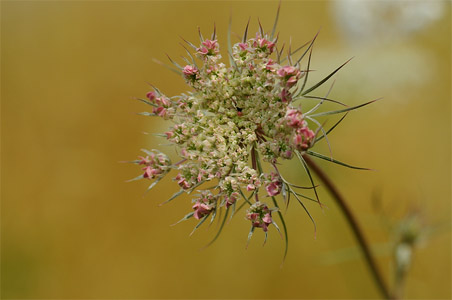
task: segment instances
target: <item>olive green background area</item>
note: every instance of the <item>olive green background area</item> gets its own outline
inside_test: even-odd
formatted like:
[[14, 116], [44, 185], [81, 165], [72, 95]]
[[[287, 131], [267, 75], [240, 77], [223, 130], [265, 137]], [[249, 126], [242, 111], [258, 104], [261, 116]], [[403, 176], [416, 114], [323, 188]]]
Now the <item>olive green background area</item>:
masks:
[[[252, 36], [255, 32], [258, 16], [267, 30], [272, 26], [277, 2], [139, 1], [1, 1], [1, 297], [5, 299], [96, 298], [108, 299], [173, 298], [374, 298], [379, 296], [348, 227], [333, 200], [321, 186], [319, 195], [328, 208], [322, 211], [315, 203], [306, 203], [317, 223], [317, 235], [302, 208], [293, 201], [285, 215], [289, 230], [290, 246], [288, 257], [281, 269], [284, 243], [272, 227], [267, 244], [262, 248], [263, 234], [257, 230], [247, 250], [245, 246], [250, 224], [241, 210], [226, 226], [219, 240], [209, 248], [201, 249], [216, 233], [218, 223], [202, 227], [189, 238], [195, 220], [170, 226], [192, 209], [189, 197], [181, 197], [166, 205], [157, 206], [179, 189], [170, 176], [143, 197], [149, 181], [125, 182], [141, 173], [137, 166], [119, 163], [136, 158], [141, 148], [158, 148], [173, 155], [175, 150], [164, 145], [166, 140], [142, 133], [163, 132], [171, 124], [162, 120], [135, 115], [149, 107], [131, 98], [144, 96], [151, 82], [171, 97], [187, 90], [184, 80], [151, 59], [167, 61], [165, 52], [176, 59], [184, 53], [179, 35], [197, 43], [197, 25], [209, 36], [215, 21], [221, 47], [225, 51], [228, 20], [232, 14], [232, 31], [241, 34], [250, 15]], [[419, 211], [426, 231], [432, 232], [414, 252], [413, 264], [406, 282], [406, 298], [451, 298], [451, 121], [450, 108], [451, 56], [450, 2], [446, 3], [443, 17], [415, 34], [391, 43], [362, 47], [350, 42], [339, 29], [328, 1], [283, 1], [279, 26], [280, 40], [299, 45], [309, 40], [321, 29], [312, 57], [313, 81], [326, 75], [350, 57], [355, 57], [337, 76], [331, 97], [353, 105], [381, 97], [380, 101], [350, 114], [332, 134], [330, 139], [335, 159], [375, 169], [366, 173], [318, 161], [345, 195], [371, 243], [387, 282], [392, 284], [391, 251], [384, 245], [393, 238], [385, 223], [394, 224], [412, 210]], [[287, 176], [299, 183], [306, 183], [306, 177], [295, 159], [282, 167]], [[377, 211], [371, 200], [373, 195], [381, 195], [383, 212]], [[328, 154], [328, 147], [323, 143], [316, 146], [317, 151]], [[334, 124], [334, 117], [326, 125]], [[318, 94], [326, 92], [327, 85]]]

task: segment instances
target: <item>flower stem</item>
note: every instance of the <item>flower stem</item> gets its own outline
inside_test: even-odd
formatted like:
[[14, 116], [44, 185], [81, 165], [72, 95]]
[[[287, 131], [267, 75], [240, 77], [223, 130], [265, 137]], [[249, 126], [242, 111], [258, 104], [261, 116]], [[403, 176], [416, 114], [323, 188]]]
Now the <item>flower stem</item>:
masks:
[[339, 206], [349, 225], [358, 243], [360, 248], [364, 255], [365, 260], [374, 279], [377, 286], [385, 299], [394, 299], [389, 290], [386, 284], [374, 258], [371, 253], [370, 248], [358, 223], [351, 211], [345, 200], [333, 183], [325, 173], [306, 153], [303, 157], [307, 164], [317, 175], [324, 184]]
[[[260, 166], [260, 162], [258, 165], [258, 160], [256, 157], [256, 150], [254, 145], [251, 149], [251, 152], [252, 166], [254, 170], [258, 171], [259, 176], [261, 175], [262, 171]], [[258, 202], [259, 202], [258, 192], [256, 190], [255, 195], [255, 201]]]

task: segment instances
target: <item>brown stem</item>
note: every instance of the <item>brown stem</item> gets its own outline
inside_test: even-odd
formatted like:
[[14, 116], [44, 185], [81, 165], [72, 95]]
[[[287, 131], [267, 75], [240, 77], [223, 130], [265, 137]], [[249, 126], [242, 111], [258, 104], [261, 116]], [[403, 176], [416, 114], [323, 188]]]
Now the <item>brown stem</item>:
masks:
[[[256, 154], [255, 150], [256, 152], [254, 145], [251, 149], [251, 156], [252, 162], [252, 166], [254, 170], [257, 170], [257, 163]], [[259, 199], [257, 191], [255, 193], [255, 201], [258, 202], [259, 202]]]
[[302, 155], [307, 164], [317, 175], [322, 182], [323, 182], [330, 193], [336, 201], [345, 217], [363, 253], [368, 266], [379, 289], [385, 298], [386, 299], [394, 299], [389, 290], [378, 268], [375, 260], [372, 255], [368, 244], [365, 239], [364, 235], [358, 224], [356, 219], [342, 196], [334, 184], [318, 165], [307, 155]]

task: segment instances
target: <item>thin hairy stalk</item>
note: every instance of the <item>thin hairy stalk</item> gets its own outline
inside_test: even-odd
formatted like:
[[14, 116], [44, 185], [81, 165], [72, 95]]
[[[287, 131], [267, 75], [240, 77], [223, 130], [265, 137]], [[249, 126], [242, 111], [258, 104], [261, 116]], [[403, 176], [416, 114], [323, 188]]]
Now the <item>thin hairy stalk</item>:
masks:
[[323, 170], [307, 155], [303, 155], [303, 158], [307, 164], [323, 183], [333, 197], [340, 208], [358, 243], [360, 248], [364, 255], [365, 260], [378, 287], [385, 299], [394, 299], [389, 290], [386, 284], [374, 258], [372, 255], [370, 248], [358, 223], [345, 200], [336, 187]]

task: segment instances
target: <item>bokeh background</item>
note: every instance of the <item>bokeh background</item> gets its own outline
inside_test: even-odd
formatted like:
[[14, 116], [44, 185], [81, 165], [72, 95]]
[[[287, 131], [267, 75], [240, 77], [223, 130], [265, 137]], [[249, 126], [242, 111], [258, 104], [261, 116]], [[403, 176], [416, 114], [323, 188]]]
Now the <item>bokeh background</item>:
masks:
[[[208, 36], [216, 22], [220, 43], [225, 46], [228, 20], [232, 14], [232, 31], [241, 35], [247, 20], [251, 16], [251, 32], [255, 32], [258, 16], [267, 30], [272, 28], [277, 1], [218, 2], [206, 1], [1, 1], [1, 297], [5, 299], [88, 298], [375, 298], [379, 296], [345, 221], [334, 202], [322, 187], [320, 196], [328, 208], [322, 212], [315, 204], [306, 203], [318, 225], [316, 239], [309, 220], [301, 208], [292, 204], [286, 215], [290, 239], [289, 255], [281, 269], [284, 243], [272, 229], [266, 246], [262, 247], [263, 234], [257, 232], [246, 251], [245, 246], [249, 225], [240, 212], [229, 222], [219, 240], [208, 248], [200, 250], [216, 233], [217, 225], [201, 227], [192, 237], [188, 236], [195, 224], [193, 220], [170, 227], [191, 209], [190, 199], [182, 197], [162, 207], [157, 207], [179, 188], [169, 177], [143, 197], [148, 181], [124, 182], [140, 173], [139, 167], [118, 162], [137, 158], [140, 148], [156, 148], [173, 153], [163, 139], [145, 133], [163, 132], [170, 123], [135, 114], [148, 108], [132, 98], [145, 96], [150, 82], [169, 95], [175, 95], [187, 90], [183, 79], [152, 60], [166, 61], [165, 52], [175, 58], [184, 53], [179, 36], [197, 42], [197, 25]], [[393, 283], [392, 246], [399, 224], [409, 215], [415, 215], [423, 238], [414, 251], [412, 265], [405, 284], [405, 298], [450, 299], [451, 293], [451, 3], [447, 1], [283, 1], [279, 24], [280, 40], [299, 45], [309, 40], [321, 29], [312, 56], [313, 80], [322, 78], [353, 55], [353, 60], [335, 76], [336, 82], [331, 97], [351, 105], [382, 97], [380, 101], [350, 114], [330, 138], [335, 159], [377, 170], [367, 172], [352, 170], [328, 163], [319, 162], [345, 195], [364, 230], [388, 283]], [[288, 164], [285, 170], [289, 177], [303, 183], [306, 179], [298, 164]], [[318, 144], [317, 151], [328, 154], [327, 146]]]

